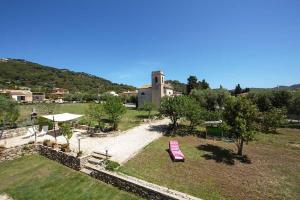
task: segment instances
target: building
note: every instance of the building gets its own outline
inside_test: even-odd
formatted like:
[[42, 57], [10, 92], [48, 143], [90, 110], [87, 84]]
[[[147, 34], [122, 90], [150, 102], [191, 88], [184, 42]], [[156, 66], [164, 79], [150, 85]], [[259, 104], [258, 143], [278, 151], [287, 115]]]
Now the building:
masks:
[[161, 71], [153, 71], [151, 75], [151, 82], [153, 83], [147, 85], [143, 85], [138, 91], [138, 106], [140, 107], [146, 102], [150, 102], [154, 104], [157, 108], [159, 108], [162, 97], [167, 96], [171, 96], [178, 95], [178, 93], [174, 91], [172, 85], [168, 84], [165, 83], [165, 76], [163, 72]]
[[138, 90], [133, 90], [135, 91], [126, 91], [119, 94], [119, 96], [126, 97], [137, 96], [138, 94]]
[[8, 95], [13, 99], [18, 102], [31, 102], [33, 101], [32, 96], [32, 92], [29, 90], [17, 90], [5, 89], [0, 91], [2, 93], [10, 94]]
[[33, 102], [41, 102], [45, 101], [45, 93], [41, 92], [33, 92], [32, 94], [32, 98]]
[[55, 99], [61, 99], [65, 96], [63, 95], [69, 94], [69, 91], [67, 89], [61, 88], [53, 88], [51, 95], [52, 98]]

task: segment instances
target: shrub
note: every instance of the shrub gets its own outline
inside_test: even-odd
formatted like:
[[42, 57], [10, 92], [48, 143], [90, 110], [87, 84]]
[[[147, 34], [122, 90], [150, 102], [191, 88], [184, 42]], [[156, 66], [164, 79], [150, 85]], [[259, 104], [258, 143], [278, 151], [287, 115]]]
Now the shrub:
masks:
[[43, 141], [43, 145], [46, 146], [48, 146], [48, 144], [50, 141], [51, 140], [47, 139]]
[[121, 166], [120, 165], [120, 164], [114, 161], [108, 160], [107, 159], [105, 169], [110, 171], [114, 171]]
[[66, 152], [70, 152], [71, 151], [69, 145], [70, 144], [62, 144], [60, 149], [62, 150], [60, 151]]

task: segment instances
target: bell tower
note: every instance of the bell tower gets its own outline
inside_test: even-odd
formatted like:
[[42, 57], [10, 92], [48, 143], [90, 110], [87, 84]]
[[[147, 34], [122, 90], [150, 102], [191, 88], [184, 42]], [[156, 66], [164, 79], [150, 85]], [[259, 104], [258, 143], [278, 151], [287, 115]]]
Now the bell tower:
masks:
[[152, 74], [152, 103], [156, 105], [157, 108], [161, 107], [160, 106], [161, 99], [164, 95], [164, 73], [161, 71], [153, 71]]

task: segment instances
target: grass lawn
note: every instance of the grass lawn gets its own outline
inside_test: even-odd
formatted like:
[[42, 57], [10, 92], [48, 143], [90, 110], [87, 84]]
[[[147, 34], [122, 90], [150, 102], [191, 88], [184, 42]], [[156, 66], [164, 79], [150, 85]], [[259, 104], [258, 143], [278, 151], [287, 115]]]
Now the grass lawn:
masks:
[[[129, 129], [138, 125], [142, 122], [142, 119], [146, 119], [148, 117], [147, 112], [138, 110], [137, 109], [127, 108], [127, 110], [122, 119], [119, 125], [119, 129], [123, 131]], [[85, 114], [86, 109], [87, 109], [89, 104], [87, 103], [78, 103], [74, 104], [52, 104], [54, 111], [55, 114], [67, 112], [71, 113], [80, 114]], [[40, 115], [45, 114], [45, 106], [47, 106], [47, 104], [37, 104], [35, 105], [20, 105], [20, 116], [18, 120], [19, 123], [25, 123], [29, 118], [30, 113], [32, 112], [32, 108], [35, 108], [38, 114]], [[157, 111], [154, 111], [153, 114], [157, 114]]]
[[[300, 129], [279, 129], [280, 134], [262, 134], [258, 135], [257, 140], [245, 146], [244, 152], [252, 162], [250, 163], [241, 162], [235, 155], [236, 150], [235, 144], [222, 141], [207, 140], [193, 136], [177, 137], [173, 138], [169, 137], [163, 137], [149, 145], [139, 154], [120, 168], [121, 172], [144, 179], [151, 182], [159, 184], [205, 199], [299, 199], [300, 195]], [[182, 150], [186, 157], [186, 162], [182, 163], [173, 163], [170, 158], [167, 151], [168, 147], [168, 140], [175, 139], [179, 141]]]
[[0, 164], [0, 193], [6, 193], [16, 200], [23, 199], [37, 200], [46, 199], [60, 199], [60, 200], [78, 199], [87, 200], [85, 199], [118, 200], [123, 200], [127, 199], [130, 200], [141, 199], [141, 198], [129, 193], [127, 193], [109, 185], [105, 184], [79, 172], [70, 169], [53, 161], [47, 159], [41, 156], [36, 155], [34, 156], [26, 156], [16, 160], [5, 162]]

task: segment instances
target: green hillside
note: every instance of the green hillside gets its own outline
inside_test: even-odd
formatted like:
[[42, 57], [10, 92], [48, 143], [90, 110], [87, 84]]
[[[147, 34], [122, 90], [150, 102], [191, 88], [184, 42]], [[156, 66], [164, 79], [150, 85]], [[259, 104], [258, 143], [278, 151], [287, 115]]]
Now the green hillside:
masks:
[[44, 66], [40, 64], [35, 63], [19, 59], [10, 59], [6, 60], [0, 59], [0, 88], [13, 88], [17, 86], [21, 86], [30, 87], [34, 91], [42, 91], [47, 92], [51, 91], [55, 87], [61, 87], [67, 89], [71, 92], [75, 92], [96, 93], [99, 87], [99, 92], [104, 92], [112, 90], [118, 92], [135, 89], [135, 87], [126, 85], [113, 83], [110, 81], [96, 76], [81, 72], [75, 72], [65, 69], [59, 69], [52, 67]]

